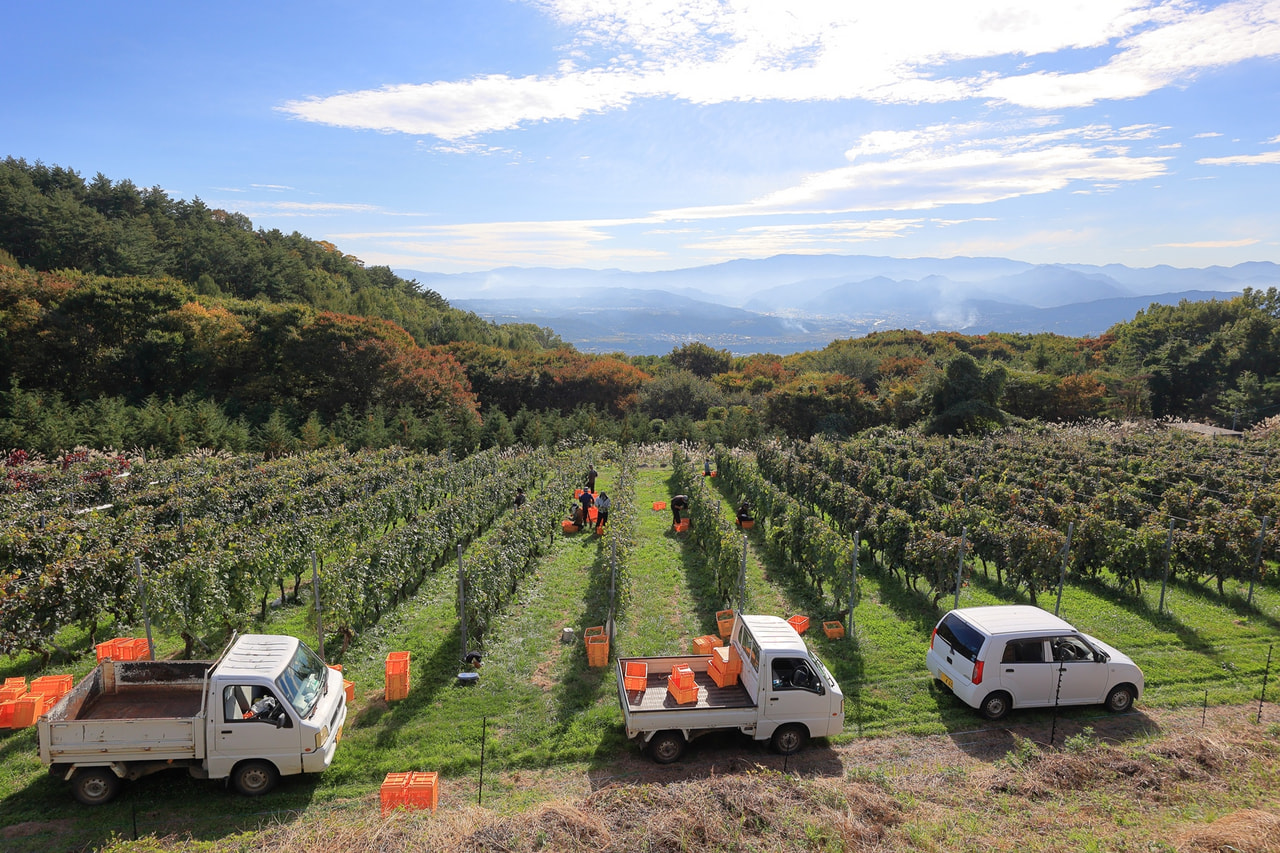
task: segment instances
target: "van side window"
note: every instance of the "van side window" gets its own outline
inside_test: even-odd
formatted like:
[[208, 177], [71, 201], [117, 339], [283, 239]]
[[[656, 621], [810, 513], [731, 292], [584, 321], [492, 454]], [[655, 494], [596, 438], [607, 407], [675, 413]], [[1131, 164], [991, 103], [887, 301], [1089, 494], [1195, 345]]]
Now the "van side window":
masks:
[[1002, 659], [1003, 663], [1043, 663], [1045, 659], [1044, 654], [1044, 639], [1029, 640], [1010, 641], [1006, 644]]
[[1093, 650], [1077, 637], [1055, 637], [1052, 642], [1053, 656], [1054, 661], [1093, 661]]

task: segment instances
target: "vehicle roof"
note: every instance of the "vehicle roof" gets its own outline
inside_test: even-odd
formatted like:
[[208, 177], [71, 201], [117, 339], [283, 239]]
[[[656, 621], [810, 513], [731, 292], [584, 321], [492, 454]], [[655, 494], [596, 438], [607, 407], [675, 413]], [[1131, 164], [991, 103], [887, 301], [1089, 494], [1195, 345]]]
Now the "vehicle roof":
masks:
[[742, 615], [742, 619], [762, 649], [773, 651], [777, 650], [807, 652], [804, 642], [793, 626], [780, 617], [763, 615]]
[[284, 635], [247, 634], [239, 636], [217, 667], [218, 675], [235, 677], [244, 676], [275, 678], [292, 659], [299, 642], [296, 638]]
[[994, 605], [958, 609], [951, 612], [959, 615], [976, 627], [988, 634], [994, 635], [1030, 632], [1076, 632], [1075, 628], [1064, 620], [1053, 614], [1032, 605]]

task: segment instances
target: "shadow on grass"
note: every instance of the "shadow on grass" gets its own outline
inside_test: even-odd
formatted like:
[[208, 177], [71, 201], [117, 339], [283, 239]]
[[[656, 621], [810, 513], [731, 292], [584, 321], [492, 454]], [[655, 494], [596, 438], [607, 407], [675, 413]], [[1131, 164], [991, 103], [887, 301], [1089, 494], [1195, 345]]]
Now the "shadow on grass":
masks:
[[1170, 581], [1170, 588], [1178, 590], [1208, 605], [1224, 607], [1251, 624], [1262, 623], [1274, 630], [1280, 630], [1280, 619], [1255, 604], [1249, 603], [1245, 594], [1237, 589], [1229, 590], [1223, 595], [1217, 594], [1216, 587], [1182, 578], [1175, 578]]
[[1119, 715], [1100, 713], [1098, 708], [1090, 706], [1057, 709], [1056, 716], [1052, 710], [1032, 711], [1014, 711], [998, 722], [988, 722], [974, 714], [975, 727], [951, 732], [948, 736], [957, 748], [976, 759], [989, 762], [999, 760], [1019, 751], [1019, 740], [1026, 740], [1042, 748], [1061, 749], [1069, 737], [1080, 736], [1112, 743], [1121, 743], [1160, 733], [1162, 728], [1151, 718], [1138, 710]]
[[839, 755], [824, 738], [813, 739], [798, 753], [788, 756], [778, 755], [770, 749], [767, 741], [756, 741], [736, 730], [722, 730], [705, 734], [688, 744], [684, 755], [678, 762], [663, 766], [651, 760], [636, 740], [630, 744], [622, 756], [615, 753], [613, 761], [594, 766], [587, 772], [592, 791], [610, 786], [659, 784], [708, 779], [719, 776], [754, 773], [766, 770], [803, 776], [844, 777], [845, 769]]

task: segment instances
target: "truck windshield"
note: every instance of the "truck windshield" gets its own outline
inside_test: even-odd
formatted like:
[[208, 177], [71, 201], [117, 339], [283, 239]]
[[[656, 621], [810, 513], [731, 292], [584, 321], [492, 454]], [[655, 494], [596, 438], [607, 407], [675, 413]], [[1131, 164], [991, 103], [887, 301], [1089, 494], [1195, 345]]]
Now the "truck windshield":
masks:
[[298, 647], [290, 663], [278, 679], [277, 684], [286, 699], [302, 719], [308, 718], [323, 694], [327, 680], [327, 668], [323, 661], [303, 643], [299, 643]]

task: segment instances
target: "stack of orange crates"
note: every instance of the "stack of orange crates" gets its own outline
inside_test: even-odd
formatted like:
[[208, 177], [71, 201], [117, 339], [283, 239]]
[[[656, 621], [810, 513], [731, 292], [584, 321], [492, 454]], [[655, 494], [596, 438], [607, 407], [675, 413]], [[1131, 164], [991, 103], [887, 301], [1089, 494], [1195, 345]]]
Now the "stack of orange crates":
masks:
[[381, 811], [384, 816], [397, 808], [416, 809], [430, 808], [433, 812], [438, 805], [439, 777], [438, 772], [393, 772], [387, 774], [380, 788], [380, 799]]
[[585, 629], [584, 636], [589, 667], [604, 667], [608, 665], [609, 647], [608, 637], [604, 632], [604, 626], [596, 626]]
[[714, 635], [704, 635], [693, 639], [693, 653], [698, 656], [702, 656], [709, 655], [713, 649], [720, 646], [720, 638]]
[[[343, 681], [345, 697], [348, 702], [354, 701], [354, 682], [344, 679]], [[328, 667], [340, 673], [344, 672], [342, 664], [330, 664]]]
[[14, 727], [13, 722], [17, 700], [26, 694], [27, 689], [24, 677], [6, 678], [4, 684], [0, 689], [0, 729]]
[[708, 674], [717, 685], [722, 688], [733, 685], [737, 682], [742, 670], [741, 660], [733, 646], [723, 646], [715, 648], [709, 662]]
[[406, 651], [388, 653], [385, 668], [385, 700], [390, 701], [397, 701], [407, 698], [410, 684], [409, 672], [410, 666], [410, 652]]
[[668, 691], [675, 699], [678, 704], [695, 703], [698, 698], [698, 687], [695, 682], [691, 668], [684, 664], [676, 664], [668, 678]]
[[108, 658], [118, 661], [144, 660], [150, 657], [150, 648], [146, 638], [118, 637], [95, 646], [98, 663]]
[[732, 629], [734, 618], [734, 612], [730, 610], [717, 611], [716, 620], [719, 633], [722, 638], [728, 638]]
[[785, 620], [794, 628], [798, 634], [803, 634], [809, 626], [809, 617], [801, 615], [794, 615]]

